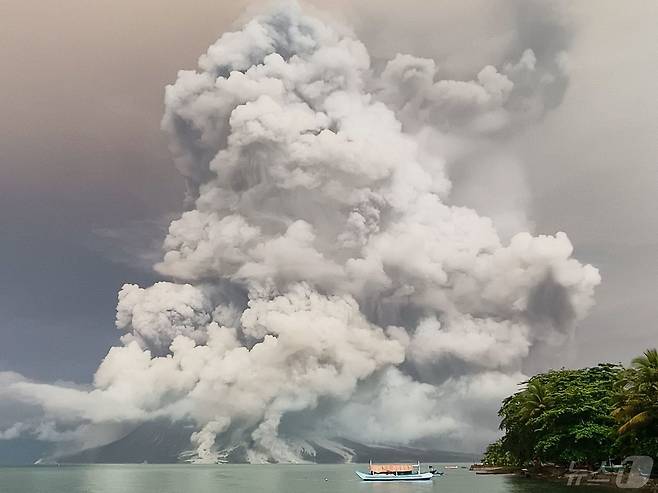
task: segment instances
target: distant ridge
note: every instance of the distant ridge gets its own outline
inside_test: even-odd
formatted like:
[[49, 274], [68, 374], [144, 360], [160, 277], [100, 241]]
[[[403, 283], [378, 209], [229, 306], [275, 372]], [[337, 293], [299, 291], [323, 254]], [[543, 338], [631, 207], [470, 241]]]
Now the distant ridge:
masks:
[[[143, 463], [161, 464], [189, 462], [192, 458], [190, 437], [194, 427], [166, 421], [157, 421], [142, 424], [124, 437], [108, 444], [83, 450], [77, 453], [53, 458], [54, 461], [61, 463]], [[331, 446], [312, 441], [308, 442], [312, 451], [301, 451], [302, 458], [310, 462], [323, 463], [366, 462], [370, 460], [385, 462], [392, 461], [457, 462], [471, 462], [479, 460], [479, 455], [466, 453], [409, 447], [383, 446], [367, 445], [343, 438], [331, 440]], [[239, 446], [229, 451], [224, 459], [227, 463], [247, 463], [246, 449]]]
[[152, 463], [178, 463], [181, 452], [191, 448], [190, 437], [194, 429], [178, 424], [172, 424], [168, 422], [156, 421], [144, 423], [122, 438], [108, 444], [87, 449], [71, 455], [56, 457], [55, 461], [61, 463], [141, 463], [145, 462]]
[[364, 463], [370, 460], [383, 462], [406, 461], [415, 461], [420, 460], [426, 462], [475, 462], [479, 460], [480, 454], [428, 449], [423, 448], [405, 447], [379, 446], [367, 445], [341, 438], [337, 440], [348, 446], [356, 452], [351, 462], [357, 462]]

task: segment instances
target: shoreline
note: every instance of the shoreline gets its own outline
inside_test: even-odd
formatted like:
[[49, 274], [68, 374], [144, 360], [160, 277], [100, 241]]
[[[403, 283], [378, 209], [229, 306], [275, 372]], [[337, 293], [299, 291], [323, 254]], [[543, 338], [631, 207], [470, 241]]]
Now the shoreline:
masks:
[[472, 464], [469, 469], [479, 475], [514, 475], [524, 478], [564, 484], [571, 486], [596, 486], [611, 489], [633, 489], [637, 491], [656, 491], [658, 487], [658, 478], [652, 477], [643, 486], [636, 488], [629, 488], [626, 484], [629, 475], [624, 474], [621, 485], [617, 486], [617, 478], [619, 473], [599, 471], [593, 471], [585, 469], [572, 469], [556, 466], [544, 466], [538, 469], [506, 466], [489, 466], [481, 464]]

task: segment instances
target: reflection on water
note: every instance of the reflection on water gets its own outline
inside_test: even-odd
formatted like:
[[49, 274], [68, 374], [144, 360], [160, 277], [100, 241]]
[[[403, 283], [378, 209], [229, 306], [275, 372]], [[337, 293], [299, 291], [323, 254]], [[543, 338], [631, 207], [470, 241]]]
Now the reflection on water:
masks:
[[[586, 486], [578, 487], [572, 486], [570, 487], [565, 484], [559, 484], [540, 481], [532, 481], [514, 477], [508, 477], [506, 482], [507, 484], [507, 491], [511, 493], [563, 493], [570, 492], [574, 493], [583, 491]], [[599, 488], [595, 491], [606, 491]], [[593, 491], [589, 487], [587, 491]]]
[[366, 470], [367, 465], [224, 465], [211, 466], [191, 465], [90, 465], [57, 467], [45, 466], [0, 468], [0, 492], [23, 493], [178, 493], [186, 491], [196, 493], [232, 493], [236, 492], [259, 493], [271, 492], [276, 493], [427, 493], [431, 492], [456, 493], [575, 493], [586, 489], [528, 480], [511, 476], [478, 476], [465, 469], [445, 470], [444, 477], [438, 477], [430, 482], [367, 483], [359, 480], [354, 473], [355, 469]]

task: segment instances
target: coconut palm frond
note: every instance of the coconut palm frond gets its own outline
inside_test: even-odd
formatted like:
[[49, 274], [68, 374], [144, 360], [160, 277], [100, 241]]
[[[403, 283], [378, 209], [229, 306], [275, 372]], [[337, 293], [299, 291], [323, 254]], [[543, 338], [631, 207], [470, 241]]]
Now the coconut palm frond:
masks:
[[636, 369], [643, 370], [658, 371], [658, 350], [654, 348], [645, 351], [642, 356], [637, 357], [632, 360], [632, 364]]
[[652, 421], [653, 417], [649, 411], [644, 411], [635, 415], [623, 424], [619, 429], [619, 434], [624, 434], [632, 430], [645, 426]]

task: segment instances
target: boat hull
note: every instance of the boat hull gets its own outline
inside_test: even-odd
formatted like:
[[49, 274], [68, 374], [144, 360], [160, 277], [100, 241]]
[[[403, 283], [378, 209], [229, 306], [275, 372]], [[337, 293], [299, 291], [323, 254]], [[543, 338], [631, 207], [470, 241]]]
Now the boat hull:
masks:
[[427, 472], [427, 473], [397, 475], [391, 474], [370, 474], [359, 471], [355, 471], [358, 477], [364, 481], [382, 482], [399, 481], [431, 481], [433, 477], [432, 473]]

